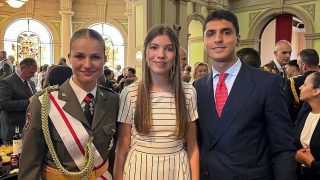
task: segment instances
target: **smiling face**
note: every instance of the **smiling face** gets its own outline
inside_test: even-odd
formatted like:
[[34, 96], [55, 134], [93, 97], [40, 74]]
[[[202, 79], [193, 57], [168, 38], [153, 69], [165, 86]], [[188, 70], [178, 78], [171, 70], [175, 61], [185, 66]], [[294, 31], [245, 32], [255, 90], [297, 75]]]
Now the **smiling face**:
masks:
[[236, 61], [237, 57], [236, 56], [235, 50], [239, 43], [239, 35], [236, 34], [236, 31], [232, 23], [226, 20], [223, 19], [219, 20], [209, 21], [206, 25], [206, 27], [204, 33], [204, 44], [207, 55], [214, 61], [212, 62], [232, 62]]
[[199, 65], [196, 70], [195, 73], [195, 79], [198, 79], [208, 74], [208, 69], [206, 65]]
[[174, 47], [171, 40], [170, 39], [167, 35], [160, 35], [158, 36], [157, 36], [151, 41], [147, 47], [147, 51], [146, 58], [148, 66], [150, 69], [150, 74], [153, 76], [158, 75], [165, 76], [169, 78], [171, 68], [172, 68], [175, 62], [175, 57], [176, 51], [175, 53]]
[[72, 75], [73, 80], [78, 86], [87, 91], [91, 91], [96, 85], [97, 81], [103, 70], [103, 66], [105, 63], [105, 58], [103, 45], [95, 39], [88, 37], [83, 37], [73, 41], [70, 50], [70, 54], [68, 55], [73, 71], [73, 77]]

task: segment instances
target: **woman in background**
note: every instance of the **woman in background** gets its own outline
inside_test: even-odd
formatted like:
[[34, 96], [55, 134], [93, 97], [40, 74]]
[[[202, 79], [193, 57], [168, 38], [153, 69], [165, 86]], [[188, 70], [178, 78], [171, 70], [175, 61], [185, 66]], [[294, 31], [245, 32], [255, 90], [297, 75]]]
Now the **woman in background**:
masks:
[[320, 180], [320, 125], [319, 121], [320, 117], [320, 72], [316, 72], [309, 75], [306, 79], [304, 83], [300, 88], [300, 100], [304, 101], [310, 105], [310, 106], [306, 108], [302, 108], [297, 118], [296, 141], [296, 145], [298, 150], [296, 154], [296, 160], [299, 162], [297, 171], [298, 175], [298, 180]]

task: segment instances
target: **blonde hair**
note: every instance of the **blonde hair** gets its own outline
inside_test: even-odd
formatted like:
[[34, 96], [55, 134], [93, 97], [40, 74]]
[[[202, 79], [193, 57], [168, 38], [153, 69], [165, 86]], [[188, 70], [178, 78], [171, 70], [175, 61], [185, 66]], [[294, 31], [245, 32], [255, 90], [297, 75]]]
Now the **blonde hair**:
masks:
[[207, 70], [208, 73], [208, 65], [205, 63], [201, 62], [197, 62], [194, 67], [193, 76], [192, 76], [195, 81], [196, 79], [196, 73], [198, 70], [200, 66], [205, 66]]
[[149, 133], [152, 124], [151, 117], [151, 108], [150, 95], [151, 97], [150, 89], [152, 85], [152, 81], [149, 67], [146, 61], [146, 56], [148, 47], [151, 41], [158, 36], [165, 35], [169, 37], [172, 42], [174, 49], [175, 55], [174, 64], [170, 72], [170, 78], [169, 76], [171, 82], [175, 100], [176, 114], [176, 135], [177, 139], [182, 139], [185, 135], [187, 130], [188, 122], [187, 110], [185, 96], [182, 85], [180, 74], [179, 46], [179, 41], [174, 31], [170, 27], [163, 25], [158, 25], [150, 30], [147, 35], [144, 42], [144, 47], [142, 65], [142, 76], [138, 84], [137, 98], [136, 105], [134, 123], [136, 129], [139, 133], [143, 133], [145, 134]]

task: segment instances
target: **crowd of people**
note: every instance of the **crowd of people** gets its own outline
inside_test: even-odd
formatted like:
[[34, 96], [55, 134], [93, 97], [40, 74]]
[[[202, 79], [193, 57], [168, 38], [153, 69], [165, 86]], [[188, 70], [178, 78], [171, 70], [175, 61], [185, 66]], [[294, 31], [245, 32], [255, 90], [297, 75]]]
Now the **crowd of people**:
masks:
[[47, 179], [110, 179], [121, 180], [128, 179], [213, 180], [247, 180], [251, 179], [278, 180], [320, 180], [320, 90], [319, 55], [315, 49], [305, 49], [300, 51], [296, 60], [290, 60], [292, 49], [289, 41], [281, 40], [276, 43], [274, 51], [274, 59], [262, 67], [259, 53], [250, 47], [236, 50], [240, 42], [238, 18], [229, 10], [215, 10], [206, 17], [203, 29], [205, 51], [213, 67], [201, 61], [188, 66], [186, 50], [179, 45], [179, 41], [175, 31], [166, 25], [159, 25], [151, 28], [144, 39], [141, 77], [137, 77], [135, 68], [117, 66], [114, 71], [104, 66], [106, 61], [104, 41], [100, 34], [91, 29], [81, 29], [75, 32], [70, 41], [69, 64], [65, 58], [60, 59], [58, 65], [43, 65], [37, 74], [37, 62], [32, 58], [25, 58], [15, 67], [12, 57], [8, 58], [5, 51], [0, 51], [0, 106], [1, 138], [4, 144], [11, 144], [15, 126], [23, 130], [23, 146], [20, 159], [20, 169], [18, 178], [22, 180]]

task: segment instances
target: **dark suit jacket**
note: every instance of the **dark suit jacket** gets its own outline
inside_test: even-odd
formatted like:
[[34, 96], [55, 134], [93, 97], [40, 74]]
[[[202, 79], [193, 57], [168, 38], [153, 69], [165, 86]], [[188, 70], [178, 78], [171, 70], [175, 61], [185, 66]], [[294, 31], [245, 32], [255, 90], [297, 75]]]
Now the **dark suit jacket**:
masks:
[[[302, 102], [301, 102], [298, 104], [294, 104], [294, 97], [292, 91], [290, 80], [287, 80], [285, 84], [285, 95], [288, 108], [290, 116], [292, 121], [295, 122], [300, 109], [301, 109]], [[307, 76], [314, 72], [315, 71], [309, 71], [305, 73], [303, 74], [305, 75], [295, 77], [293, 78], [295, 86], [295, 89], [297, 93], [298, 97], [300, 97], [300, 91], [299, 87], [303, 85], [305, 80]]]
[[220, 118], [218, 116], [216, 111], [214, 99], [212, 73], [211, 73], [195, 82], [197, 92], [199, 120], [200, 131], [202, 140], [202, 148], [200, 153], [201, 163], [201, 180], [232, 180], [236, 179], [243, 180], [259, 179], [268, 180], [275, 178], [278, 180], [294, 180], [296, 165], [294, 157], [295, 151], [292, 128], [293, 129], [285, 103], [282, 85], [281, 77], [261, 70], [252, 68], [242, 63], [240, 71], [236, 78], [225, 105]]
[[[119, 99], [118, 95], [107, 88], [98, 85], [95, 101], [95, 108], [92, 125], [90, 126], [74, 92], [70, 85], [69, 80], [68, 80], [58, 89], [58, 98], [67, 103], [61, 108], [66, 112], [81, 122], [86, 130], [93, 136], [93, 143], [103, 159], [103, 160], [107, 160], [109, 156], [109, 147], [114, 145], [112, 141], [116, 128], [116, 122], [119, 105]], [[33, 98], [28, 110], [32, 117], [30, 125], [31, 126], [23, 130], [23, 147], [20, 160], [19, 179], [24, 180], [33, 180], [40, 179], [42, 167], [46, 165], [51, 167], [57, 169], [52, 157], [49, 152], [45, 141], [41, 125], [41, 104], [38, 97], [42, 94], [38, 92]], [[79, 171], [79, 170], [65, 146], [60, 136], [49, 118], [49, 130], [55, 150], [63, 167], [70, 171]]]
[[[310, 142], [310, 148], [311, 152], [315, 159], [316, 160], [312, 163], [312, 167], [307, 169], [304, 173], [308, 176], [310, 176], [311, 177], [307, 179], [318, 180], [320, 179], [320, 123], [318, 123], [315, 129]], [[311, 110], [310, 106], [306, 103], [304, 103], [302, 108], [297, 117], [297, 124], [295, 134], [295, 144], [297, 148], [297, 149], [301, 149], [302, 147], [300, 140], [301, 133], [305, 124], [308, 115]], [[301, 164], [298, 164], [298, 169], [297, 171], [300, 176], [301, 168]]]
[[[0, 81], [0, 99], [1, 121], [1, 136], [3, 140], [7, 141], [11, 141], [14, 134], [14, 130], [15, 126], [19, 126], [21, 131], [25, 123], [26, 110], [29, 103], [29, 96], [27, 92], [27, 88], [25, 85], [16, 73], [8, 76]], [[35, 85], [32, 81], [29, 81], [34, 93], [36, 92]]]
[[2, 79], [10, 75], [14, 72], [13, 70], [13, 66], [9, 64], [8, 60], [7, 59], [3, 59], [5, 60], [0, 61], [0, 79]]

